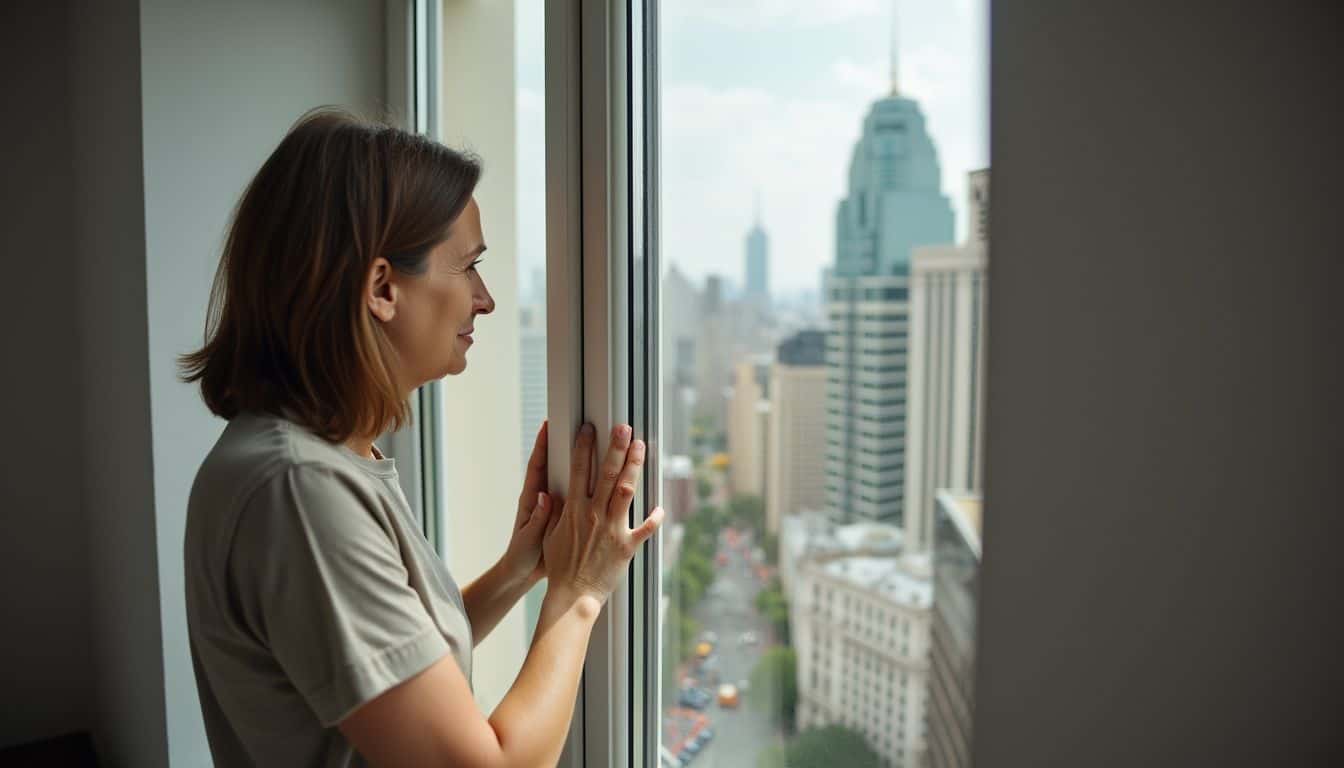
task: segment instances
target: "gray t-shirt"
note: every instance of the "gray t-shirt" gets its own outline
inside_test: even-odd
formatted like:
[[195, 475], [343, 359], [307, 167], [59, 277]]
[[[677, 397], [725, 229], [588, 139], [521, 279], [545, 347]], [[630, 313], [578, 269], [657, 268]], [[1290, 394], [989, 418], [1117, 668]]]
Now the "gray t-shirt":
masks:
[[190, 495], [184, 546], [186, 600], [191, 654], [210, 748], [217, 766], [365, 766], [335, 725], [351, 711], [451, 653], [470, 682], [472, 637], [460, 591], [413, 517], [399, 484], [393, 458], [365, 458], [343, 444], [330, 443], [299, 425], [275, 416], [246, 413], [232, 419], [197, 473]]

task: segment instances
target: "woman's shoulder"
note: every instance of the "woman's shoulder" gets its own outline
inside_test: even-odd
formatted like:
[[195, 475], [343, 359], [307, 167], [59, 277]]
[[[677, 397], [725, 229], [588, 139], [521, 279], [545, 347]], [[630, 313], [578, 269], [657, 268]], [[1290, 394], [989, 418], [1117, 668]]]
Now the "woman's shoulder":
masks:
[[299, 476], [311, 483], [320, 483], [324, 477], [333, 485], [377, 488], [369, 483], [369, 475], [396, 476], [390, 460], [364, 459], [345, 446], [332, 443], [285, 418], [268, 414], [244, 412], [230, 420], [198, 470], [192, 489], [189, 505], [237, 508], [259, 488], [284, 476]]

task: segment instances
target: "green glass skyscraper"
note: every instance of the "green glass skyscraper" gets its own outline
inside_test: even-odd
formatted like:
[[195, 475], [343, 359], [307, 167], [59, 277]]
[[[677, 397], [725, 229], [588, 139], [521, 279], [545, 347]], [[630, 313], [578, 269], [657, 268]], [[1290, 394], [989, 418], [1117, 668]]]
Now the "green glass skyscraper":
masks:
[[916, 246], [953, 242], [952, 206], [941, 190], [939, 160], [917, 101], [899, 95], [893, 85], [892, 94], [874, 103], [864, 120], [863, 132], [851, 155], [847, 196], [839, 202], [836, 214], [836, 261], [826, 274], [824, 293], [828, 319], [827, 356], [827, 508], [839, 521], [872, 520], [900, 523], [903, 509], [908, 325], [908, 276], [912, 249]]

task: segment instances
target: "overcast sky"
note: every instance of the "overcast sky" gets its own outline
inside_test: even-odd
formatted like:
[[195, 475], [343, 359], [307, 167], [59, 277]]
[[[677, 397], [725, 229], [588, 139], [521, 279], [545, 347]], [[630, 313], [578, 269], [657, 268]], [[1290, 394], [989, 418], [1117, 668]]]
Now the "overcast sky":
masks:
[[[662, 3], [662, 257], [697, 278], [713, 272], [742, 283], [744, 237], [752, 222], [754, 194], [760, 193], [763, 224], [771, 240], [771, 288], [781, 293], [816, 288], [821, 268], [834, 261], [834, 212], [844, 193], [850, 155], [869, 105], [891, 89], [892, 0], [668, 0]], [[944, 189], [956, 212], [958, 238], [962, 232], [966, 172], [989, 166], [985, 0], [899, 0], [898, 86], [902, 94], [919, 101], [940, 157]], [[539, 0], [526, 0], [519, 8], [519, 86], [520, 261], [526, 269], [543, 250], [544, 224], [535, 213], [543, 203], [541, 27]]]

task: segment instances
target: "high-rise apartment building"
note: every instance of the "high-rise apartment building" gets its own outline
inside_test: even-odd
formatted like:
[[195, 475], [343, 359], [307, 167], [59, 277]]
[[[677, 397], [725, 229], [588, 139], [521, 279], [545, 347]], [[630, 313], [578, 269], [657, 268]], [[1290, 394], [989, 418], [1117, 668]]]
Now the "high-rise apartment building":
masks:
[[734, 383], [729, 406], [727, 433], [730, 489], [733, 493], [764, 496], [769, 443], [768, 432], [771, 406], [770, 379], [770, 359], [754, 356], [738, 363], [734, 368]]
[[839, 526], [815, 514], [811, 520], [788, 517], [781, 543], [796, 571], [790, 597], [790, 627], [798, 661], [797, 729], [839, 724], [861, 734], [888, 766], [922, 766], [926, 750], [925, 713], [927, 704], [928, 656], [932, 595], [928, 556], [904, 554], [900, 527], [868, 522]]
[[906, 472], [904, 520], [907, 546], [922, 552], [930, 545], [936, 494], [941, 490], [978, 491], [982, 486], [987, 249], [988, 170], [970, 173], [967, 213], [970, 223], [967, 242], [959, 246], [928, 246], [915, 248], [911, 266], [907, 427], [905, 452]]
[[803, 330], [782, 342], [770, 370], [770, 418], [768, 437], [765, 502], [767, 531], [778, 533], [783, 516], [823, 508], [825, 503], [825, 477], [824, 452], [826, 428], [825, 395], [826, 391], [825, 334], [818, 330]]
[[970, 750], [974, 709], [974, 656], [981, 548], [982, 509], [979, 495], [941, 492], [937, 495], [937, 510], [933, 535], [934, 603], [931, 637], [928, 719], [928, 754], [930, 768], [966, 768], [971, 765]]
[[848, 190], [836, 213], [836, 262], [827, 272], [823, 287], [828, 316], [826, 485], [828, 510], [840, 521], [865, 520], [900, 522], [904, 506], [904, 470], [910, 254], [916, 246], [953, 241], [953, 222], [950, 204], [941, 191], [938, 157], [918, 103], [898, 94], [893, 83], [892, 95], [875, 102], [865, 118], [862, 135], [854, 148], [849, 169]]

